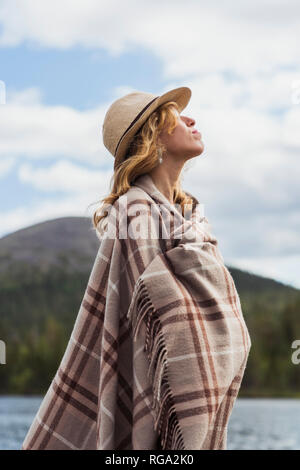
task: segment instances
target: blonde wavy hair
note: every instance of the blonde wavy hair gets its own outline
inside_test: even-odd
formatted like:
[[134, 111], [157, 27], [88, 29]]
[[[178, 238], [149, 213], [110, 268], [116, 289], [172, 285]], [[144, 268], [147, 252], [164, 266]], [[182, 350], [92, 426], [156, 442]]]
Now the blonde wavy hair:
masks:
[[[92, 220], [94, 229], [98, 230], [98, 237], [101, 233], [103, 222], [109, 212], [104, 210], [107, 205], [112, 206], [117, 199], [122, 195], [127, 192], [136, 178], [141, 175], [149, 172], [158, 165], [158, 152], [160, 148], [162, 152], [167, 149], [159, 140], [159, 136], [162, 130], [166, 130], [170, 135], [177, 125], [178, 120], [178, 116], [174, 111], [175, 108], [179, 113], [177, 102], [172, 101], [163, 104], [153, 111], [141, 128], [135, 135], [130, 144], [124, 159], [114, 172], [110, 184], [110, 194], [96, 202], [101, 204], [94, 213]], [[181, 189], [181, 183], [179, 182], [174, 190], [173, 197], [173, 203], [181, 205], [182, 214], [184, 214], [186, 204], [194, 204], [194, 200]]]

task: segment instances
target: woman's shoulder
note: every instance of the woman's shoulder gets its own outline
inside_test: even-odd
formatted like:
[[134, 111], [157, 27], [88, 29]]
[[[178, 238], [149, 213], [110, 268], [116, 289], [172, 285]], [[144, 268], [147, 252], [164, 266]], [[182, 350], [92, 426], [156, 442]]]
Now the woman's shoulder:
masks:
[[141, 208], [148, 208], [155, 203], [151, 197], [146, 191], [141, 188], [137, 186], [131, 186], [126, 193], [122, 194], [116, 202], [117, 209], [122, 211], [129, 210], [133, 207], [136, 209]]
[[126, 226], [135, 221], [140, 221], [144, 226], [147, 222], [147, 219], [152, 216], [153, 212], [152, 205], [154, 202], [147, 192], [140, 188], [132, 185], [126, 192], [118, 197], [107, 209], [108, 213], [105, 221], [106, 225], [112, 226], [119, 226], [125, 224]]

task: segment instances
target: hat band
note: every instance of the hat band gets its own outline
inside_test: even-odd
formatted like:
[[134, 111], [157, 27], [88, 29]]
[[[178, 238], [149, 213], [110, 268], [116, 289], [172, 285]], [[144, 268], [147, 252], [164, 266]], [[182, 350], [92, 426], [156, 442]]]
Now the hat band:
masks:
[[121, 141], [124, 136], [132, 127], [135, 123], [141, 116], [146, 110], [159, 96], [157, 96], [147, 104], [139, 113], [131, 123], [122, 135], [119, 140], [115, 150], [115, 156], [116, 154]]

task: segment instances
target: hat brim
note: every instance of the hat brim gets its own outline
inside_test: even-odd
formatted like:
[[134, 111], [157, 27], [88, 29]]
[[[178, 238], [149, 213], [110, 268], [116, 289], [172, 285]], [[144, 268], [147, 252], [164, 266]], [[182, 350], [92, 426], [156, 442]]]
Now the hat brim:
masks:
[[186, 87], [180, 87], [169, 91], [157, 97], [151, 104], [123, 137], [118, 146], [118, 148], [115, 156], [114, 169], [124, 160], [129, 144], [132, 139], [137, 132], [145, 122], [152, 112], [156, 109], [161, 105], [169, 101], [174, 101], [178, 104], [179, 112], [181, 112], [187, 105], [190, 100], [192, 92], [190, 88]]

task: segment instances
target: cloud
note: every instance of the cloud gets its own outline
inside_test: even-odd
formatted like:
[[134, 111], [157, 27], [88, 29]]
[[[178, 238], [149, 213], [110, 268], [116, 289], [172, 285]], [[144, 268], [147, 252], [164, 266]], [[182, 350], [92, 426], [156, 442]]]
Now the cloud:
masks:
[[61, 160], [56, 163], [47, 167], [39, 168], [27, 163], [19, 166], [18, 173], [19, 180], [23, 183], [26, 183], [43, 192], [55, 191], [59, 191], [67, 193], [78, 194], [87, 192], [106, 192], [109, 185], [109, 181], [112, 175], [112, 171], [96, 171], [82, 166], [76, 165], [69, 161], [65, 160]]
[[153, 0], [149, 2], [134, 0], [123, 2], [116, 0], [76, 0], [55, 0], [39, 2], [32, 0], [2, 0], [0, 10], [0, 21], [2, 25], [2, 33], [0, 37], [0, 46], [15, 46], [25, 41], [36, 47], [52, 47], [65, 49], [80, 45], [89, 48], [102, 48], [115, 57], [138, 46], [149, 50], [163, 61], [165, 79], [183, 79], [190, 75], [233, 69], [238, 74], [245, 76], [259, 70], [263, 72], [272, 69], [279, 64], [285, 66], [299, 64], [298, 48], [300, 25], [300, 4], [294, 0], [255, 0], [237, 5], [236, 1], [228, 0], [226, 2], [193, 0], [183, 2], [178, 0], [166, 1]]
[[109, 161], [106, 156], [107, 152], [102, 142], [102, 123], [106, 109], [105, 105], [86, 111], [79, 111], [66, 106], [47, 106], [42, 104], [41, 99], [42, 93], [36, 88], [31, 88], [16, 92], [9, 92], [6, 104], [0, 107], [0, 158], [11, 156], [25, 156], [32, 159], [40, 159], [57, 155], [61, 155], [97, 165], [100, 161], [101, 153], [103, 162]]
[[42, 90], [37, 87], [31, 87], [26, 89], [21, 90], [17, 90], [9, 89], [7, 92], [7, 102], [11, 105], [18, 105], [16, 106], [24, 105], [22, 106], [39, 105], [42, 101]]
[[283, 135], [283, 140], [287, 150], [295, 151], [299, 152], [300, 146], [300, 104], [297, 106], [295, 106], [287, 112], [285, 114], [283, 117], [282, 129]]
[[3, 158], [1, 159], [0, 160], [0, 178], [2, 178], [6, 176], [12, 169], [14, 166], [16, 159], [12, 158]]

